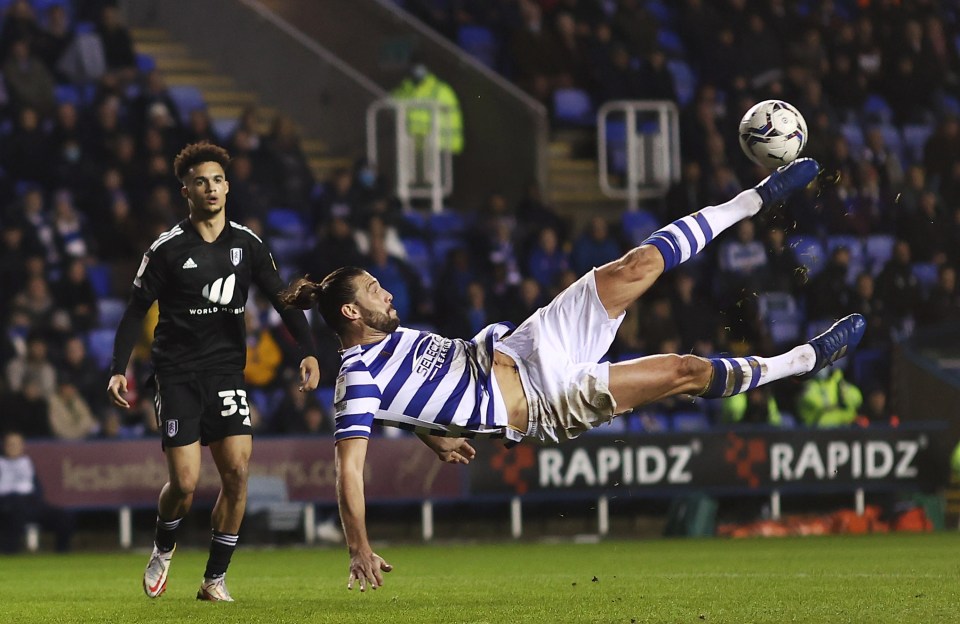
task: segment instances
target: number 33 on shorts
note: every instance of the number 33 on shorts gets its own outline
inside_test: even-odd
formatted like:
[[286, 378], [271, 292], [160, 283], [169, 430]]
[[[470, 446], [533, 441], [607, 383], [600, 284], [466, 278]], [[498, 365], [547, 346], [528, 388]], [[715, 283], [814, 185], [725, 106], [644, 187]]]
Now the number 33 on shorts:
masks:
[[247, 416], [251, 412], [247, 401], [246, 390], [240, 389], [235, 390], [223, 390], [218, 392], [218, 396], [222, 399], [224, 408], [220, 412], [221, 416], [228, 417], [238, 413], [242, 416]]

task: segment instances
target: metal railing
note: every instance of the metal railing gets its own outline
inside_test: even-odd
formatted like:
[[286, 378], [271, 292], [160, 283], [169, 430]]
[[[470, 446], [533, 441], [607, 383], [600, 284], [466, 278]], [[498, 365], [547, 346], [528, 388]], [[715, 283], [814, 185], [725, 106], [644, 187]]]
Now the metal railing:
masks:
[[[452, 153], [445, 148], [441, 139], [440, 116], [450, 108], [433, 100], [385, 98], [372, 103], [367, 109], [366, 123], [367, 141], [367, 158], [372, 166], [378, 167], [386, 155], [381, 150], [379, 118], [381, 113], [392, 114], [395, 128], [392, 155], [395, 161], [395, 191], [405, 210], [410, 208], [412, 199], [430, 199], [432, 212], [439, 213], [443, 208], [443, 199], [453, 192], [453, 164]], [[428, 134], [422, 137], [412, 136], [408, 129], [408, 113], [415, 111], [429, 110], [431, 123]]]
[[[629, 210], [637, 210], [641, 199], [664, 196], [671, 184], [680, 180], [681, 174], [679, 135], [679, 112], [676, 104], [670, 101], [638, 101], [618, 100], [605, 103], [597, 112], [599, 181], [602, 192], [610, 198], [626, 199]], [[621, 177], [623, 184], [614, 185], [614, 177]]]

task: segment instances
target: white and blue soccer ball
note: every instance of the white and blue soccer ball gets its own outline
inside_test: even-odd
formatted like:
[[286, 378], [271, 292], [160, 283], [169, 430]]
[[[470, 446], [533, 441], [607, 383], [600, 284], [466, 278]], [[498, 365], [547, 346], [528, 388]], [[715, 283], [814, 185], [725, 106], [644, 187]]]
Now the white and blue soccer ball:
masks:
[[773, 169], [795, 160], [801, 153], [807, 142], [807, 126], [803, 117], [797, 109], [789, 103], [779, 100], [764, 100], [751, 107], [742, 118], [739, 125], [739, 139], [742, 150], [754, 162], [761, 166]]

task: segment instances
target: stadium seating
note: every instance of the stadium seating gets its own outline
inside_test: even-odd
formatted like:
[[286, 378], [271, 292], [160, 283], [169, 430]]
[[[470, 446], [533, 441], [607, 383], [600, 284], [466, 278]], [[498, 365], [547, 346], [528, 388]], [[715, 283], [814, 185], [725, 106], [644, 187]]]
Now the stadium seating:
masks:
[[124, 312], [127, 304], [125, 300], [114, 297], [102, 297], [97, 300], [98, 313], [97, 320], [99, 328], [104, 328], [115, 329], [119, 323]]
[[403, 237], [402, 242], [407, 253], [407, 263], [414, 268], [420, 277], [421, 282], [426, 289], [431, 289], [433, 284], [433, 261], [430, 248], [427, 243], [423, 239], [416, 237]]
[[206, 103], [201, 92], [198, 88], [191, 85], [173, 85], [168, 88], [168, 93], [176, 105], [180, 114], [182, 123], [187, 124], [191, 113], [195, 110], [206, 108]]
[[785, 292], [766, 292], [758, 294], [758, 302], [759, 314], [775, 346], [781, 346], [797, 342], [801, 335], [805, 316], [794, 297], [790, 294]]
[[802, 236], [792, 236], [788, 238], [788, 244], [793, 250], [798, 261], [807, 268], [808, 274], [811, 278], [821, 271], [826, 264], [827, 256], [823, 246], [816, 237]]
[[912, 273], [917, 279], [921, 288], [924, 292], [928, 292], [937, 282], [938, 278], [938, 266], [934, 263], [914, 263], [911, 265]]
[[235, 131], [239, 124], [238, 119], [228, 118], [214, 118], [212, 121], [212, 128], [214, 133], [220, 140], [225, 142], [228, 141]]
[[657, 412], [638, 411], [620, 417], [626, 422], [628, 432], [646, 433], [659, 432], [666, 432], [670, 430], [670, 420], [665, 414]]
[[491, 30], [485, 27], [476, 25], [464, 25], [459, 28], [457, 34], [458, 45], [471, 56], [489, 68], [494, 69], [498, 52], [498, 43], [494, 34]]
[[864, 243], [864, 249], [867, 263], [871, 271], [875, 276], [879, 273], [892, 256], [893, 250], [895, 243], [895, 237], [887, 234], [876, 234], [866, 237]]
[[660, 227], [659, 219], [651, 212], [644, 210], [636, 210], [634, 211], [623, 211], [621, 218], [621, 226], [627, 239], [635, 246], [638, 245]]
[[797, 422], [796, 418], [792, 413], [788, 412], [780, 412], [780, 427], [786, 429], [791, 429], [797, 427]]
[[89, 331], [87, 337], [87, 346], [89, 355], [97, 364], [101, 369], [105, 369], [109, 367], [112, 360], [112, 354], [115, 335], [115, 328], [100, 328]]
[[840, 133], [846, 140], [852, 154], [859, 154], [862, 150], [865, 144], [865, 139], [863, 131], [858, 123], [844, 123], [839, 126]]
[[307, 234], [308, 228], [300, 213], [292, 209], [276, 207], [269, 210], [266, 216], [265, 225], [270, 242], [270, 247], [278, 263], [287, 263], [295, 260], [310, 248], [310, 240]]
[[904, 148], [904, 154], [906, 158], [904, 165], [923, 162], [923, 151], [927, 141], [934, 130], [929, 124], [905, 124], [902, 129]]
[[679, 34], [671, 30], [662, 28], [658, 30], [657, 41], [658, 46], [669, 56], [676, 57], [682, 57], [686, 55], [686, 50], [683, 42]]
[[674, 413], [671, 417], [673, 431], [686, 432], [701, 431], [709, 429], [711, 425], [709, 419], [704, 413], [697, 411], [690, 411], [686, 412], [680, 412]]
[[679, 105], [683, 107], [687, 106], [693, 99], [697, 86], [697, 79], [695, 74], [687, 62], [681, 59], [671, 59], [667, 61], [667, 68], [673, 78]]
[[97, 297], [107, 297], [113, 295], [111, 270], [110, 266], [104, 263], [100, 263], [89, 265], [86, 269], [87, 277], [91, 284]]
[[152, 71], [156, 68], [156, 61], [152, 56], [142, 53], [136, 53], [136, 62], [139, 72], [148, 73]]
[[589, 93], [581, 89], [572, 88], [556, 89], [553, 94], [553, 119], [558, 125], [575, 126], [593, 126], [596, 122], [594, 108]]
[[869, 123], [875, 123], [888, 124], [892, 123], [893, 115], [892, 109], [886, 99], [882, 96], [878, 94], [869, 94], [865, 100], [862, 108], [862, 112], [865, 120]]

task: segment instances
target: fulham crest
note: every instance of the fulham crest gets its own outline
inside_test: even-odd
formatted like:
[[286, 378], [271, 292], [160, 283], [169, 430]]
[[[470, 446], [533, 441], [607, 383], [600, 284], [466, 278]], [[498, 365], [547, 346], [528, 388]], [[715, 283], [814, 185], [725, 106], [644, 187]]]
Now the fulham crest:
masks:
[[238, 266], [242, 259], [242, 248], [230, 248], [230, 258], [231, 262], [234, 266]]
[[167, 437], [171, 438], [175, 437], [178, 431], [178, 419], [171, 419], [166, 421], [166, 431]]

